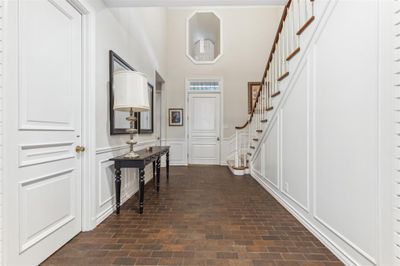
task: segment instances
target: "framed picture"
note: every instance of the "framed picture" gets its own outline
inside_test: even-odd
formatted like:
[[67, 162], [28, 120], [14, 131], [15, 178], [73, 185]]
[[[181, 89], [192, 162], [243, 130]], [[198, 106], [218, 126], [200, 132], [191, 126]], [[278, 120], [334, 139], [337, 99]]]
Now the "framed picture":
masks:
[[152, 85], [148, 83], [148, 93], [150, 108], [150, 110], [145, 112], [140, 112], [139, 119], [139, 134], [152, 134], [154, 130], [153, 126], [154, 124], [154, 88]]
[[170, 108], [169, 111], [169, 126], [183, 126], [183, 109], [179, 108]]
[[[110, 50], [109, 53], [109, 97], [110, 101], [109, 105], [110, 111], [110, 135], [123, 134], [128, 134], [126, 131], [130, 126], [128, 121], [125, 119], [130, 115], [126, 112], [114, 111], [113, 108], [114, 101], [113, 82], [113, 76], [116, 71], [125, 70], [130, 70], [135, 71], [135, 69], [131, 66], [124, 60], [114, 52]], [[137, 130], [138, 124], [136, 121], [134, 126]], [[138, 113], [135, 113], [135, 116], [138, 117]]]
[[250, 114], [254, 105], [256, 99], [259, 91], [261, 88], [261, 82], [249, 82], [248, 85], [248, 114]]

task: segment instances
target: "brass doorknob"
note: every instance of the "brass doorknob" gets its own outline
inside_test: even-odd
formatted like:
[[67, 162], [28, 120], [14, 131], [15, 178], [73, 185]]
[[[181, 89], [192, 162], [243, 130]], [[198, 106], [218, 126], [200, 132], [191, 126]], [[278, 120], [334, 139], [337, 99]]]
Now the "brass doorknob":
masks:
[[81, 146], [77, 145], [79, 146], [76, 146], [75, 150], [77, 153], [84, 152], [85, 151], [85, 147]]

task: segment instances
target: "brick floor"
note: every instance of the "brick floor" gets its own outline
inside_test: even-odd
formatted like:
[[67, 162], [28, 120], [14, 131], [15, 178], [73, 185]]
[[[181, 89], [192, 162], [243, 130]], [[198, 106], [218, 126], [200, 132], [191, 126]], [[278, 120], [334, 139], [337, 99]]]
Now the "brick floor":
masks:
[[214, 265], [339, 265], [343, 264], [312, 235], [268, 193], [249, 176], [238, 177], [231, 175], [227, 167], [209, 166], [194, 166], [190, 167], [172, 167], [169, 183], [167, 183], [163, 173], [160, 193], [155, 192], [152, 181], [146, 186], [144, 215], [137, 214], [137, 197], [133, 197], [123, 205], [119, 216], [112, 215], [91, 232], [81, 233], [45, 261], [42, 265]]

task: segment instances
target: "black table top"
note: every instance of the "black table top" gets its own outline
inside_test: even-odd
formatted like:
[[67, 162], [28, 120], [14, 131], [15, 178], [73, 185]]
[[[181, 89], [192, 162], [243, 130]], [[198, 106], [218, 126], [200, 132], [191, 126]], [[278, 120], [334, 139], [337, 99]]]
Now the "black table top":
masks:
[[110, 161], [142, 161], [148, 159], [148, 158], [159, 154], [165, 152], [169, 150], [170, 146], [152, 146], [152, 150], [150, 151], [146, 150], [148, 149], [144, 149], [137, 151], [135, 151], [139, 156], [135, 158], [127, 158], [123, 157], [126, 155], [123, 155], [113, 158], [110, 159]]

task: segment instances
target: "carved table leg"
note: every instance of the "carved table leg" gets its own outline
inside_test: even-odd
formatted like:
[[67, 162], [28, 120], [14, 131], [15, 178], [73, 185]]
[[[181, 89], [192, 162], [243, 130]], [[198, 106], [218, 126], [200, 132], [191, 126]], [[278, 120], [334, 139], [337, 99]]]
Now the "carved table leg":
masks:
[[166, 154], [166, 169], [167, 181], [169, 178], [169, 150]]
[[160, 186], [160, 163], [161, 165], [160, 160], [160, 156], [158, 156], [156, 162], [156, 170], [157, 174], [156, 172], [157, 182], [157, 192], [159, 192]]
[[143, 213], [144, 203], [144, 179], [145, 173], [144, 168], [140, 168], [139, 171], [139, 213], [141, 214]]
[[117, 163], [115, 166], [115, 180], [116, 198], [116, 213], [119, 214], [120, 212], [120, 201], [121, 183], [121, 172], [120, 167]]
[[153, 168], [153, 177], [154, 187], [156, 187], [156, 182], [157, 184], [156, 179], [156, 161], [154, 161], [152, 162]]

